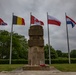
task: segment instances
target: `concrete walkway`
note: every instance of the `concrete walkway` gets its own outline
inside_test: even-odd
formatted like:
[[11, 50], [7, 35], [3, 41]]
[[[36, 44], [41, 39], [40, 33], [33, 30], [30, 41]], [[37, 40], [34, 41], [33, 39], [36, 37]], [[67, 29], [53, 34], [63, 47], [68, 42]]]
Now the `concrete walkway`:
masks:
[[48, 71], [23, 71], [21, 68], [20, 70], [16, 70], [12, 71], [9, 72], [5, 71], [0, 72], [0, 75], [76, 75], [76, 72], [62, 72], [56, 69], [55, 69]]

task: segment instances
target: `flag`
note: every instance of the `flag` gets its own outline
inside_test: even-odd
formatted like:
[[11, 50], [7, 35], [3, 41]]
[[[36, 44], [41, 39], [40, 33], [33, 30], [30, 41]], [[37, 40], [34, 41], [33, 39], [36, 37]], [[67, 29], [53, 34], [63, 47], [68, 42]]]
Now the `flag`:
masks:
[[44, 25], [44, 23], [33, 16], [31, 14], [31, 24], [42, 25]]
[[0, 18], [0, 25], [4, 25], [3, 26], [8, 24], [6, 23]]
[[61, 25], [61, 22], [57, 19], [51, 16], [47, 15], [48, 23], [49, 24], [53, 24], [59, 26]]
[[76, 22], [72, 19], [70, 17], [66, 16], [66, 24], [71, 24], [73, 29], [74, 25], [75, 27]]
[[24, 20], [22, 17], [20, 17], [13, 15], [13, 24], [18, 25], [25, 25], [25, 21]]

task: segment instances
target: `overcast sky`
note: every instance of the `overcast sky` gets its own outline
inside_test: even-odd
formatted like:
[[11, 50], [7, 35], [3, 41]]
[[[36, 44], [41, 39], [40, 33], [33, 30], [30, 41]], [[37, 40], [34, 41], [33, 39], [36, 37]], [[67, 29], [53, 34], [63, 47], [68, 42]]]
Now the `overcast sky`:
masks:
[[[32, 12], [32, 16], [33, 15], [40, 20], [42, 20], [43, 21], [45, 25], [43, 26], [44, 32], [44, 41], [46, 45], [48, 43], [47, 39], [48, 41], [47, 37], [48, 39], [47, 34], [47, 11], [49, 15], [54, 17], [60, 20], [61, 22], [61, 26], [50, 25], [49, 28], [50, 26], [50, 43], [53, 47], [54, 49], [63, 51], [64, 52], [68, 52], [67, 46], [66, 31], [65, 13], [66, 12], [68, 16], [75, 20], [76, 22], [76, 0], [0, 0], [0, 18], [1, 18], [9, 25], [5, 26], [0, 26], [0, 30], [4, 30], [11, 31], [12, 16], [12, 12], [13, 13], [18, 16], [23, 17], [25, 20], [26, 25], [24, 26], [18, 26], [14, 25], [14, 27], [13, 31], [16, 33], [18, 33], [25, 36], [26, 39], [27, 37], [27, 41], [29, 37], [28, 34], [28, 30], [30, 26], [30, 12]], [[76, 49], [76, 25], [73, 29], [71, 26], [72, 25], [68, 25], [69, 38], [70, 46], [70, 50]]]

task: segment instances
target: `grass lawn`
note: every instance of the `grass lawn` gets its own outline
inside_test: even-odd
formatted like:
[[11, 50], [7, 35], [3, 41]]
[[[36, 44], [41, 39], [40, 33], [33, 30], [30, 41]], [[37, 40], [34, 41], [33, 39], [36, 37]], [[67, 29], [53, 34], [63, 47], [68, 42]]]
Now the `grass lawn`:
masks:
[[[76, 72], [76, 64], [51, 64], [51, 66], [53, 66], [59, 70], [65, 72]], [[25, 65], [23, 64], [14, 64], [8, 65], [10, 64], [0, 64], [0, 72], [3, 71], [9, 71], [14, 70], [23, 66]]]
[[0, 64], [0, 72], [3, 71], [9, 71], [19, 68], [23, 66], [23, 64], [11, 64], [13, 65], [5, 64]]
[[76, 72], [76, 64], [54, 64], [50, 65], [53, 66], [59, 70], [65, 72]]

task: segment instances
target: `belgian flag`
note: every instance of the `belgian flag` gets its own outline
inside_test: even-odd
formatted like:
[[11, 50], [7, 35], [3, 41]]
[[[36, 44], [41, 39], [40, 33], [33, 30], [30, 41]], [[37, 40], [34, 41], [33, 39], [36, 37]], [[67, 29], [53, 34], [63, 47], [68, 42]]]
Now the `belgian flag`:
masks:
[[23, 18], [21, 17], [20, 17], [13, 15], [13, 24], [16, 25], [25, 25], [25, 22]]

